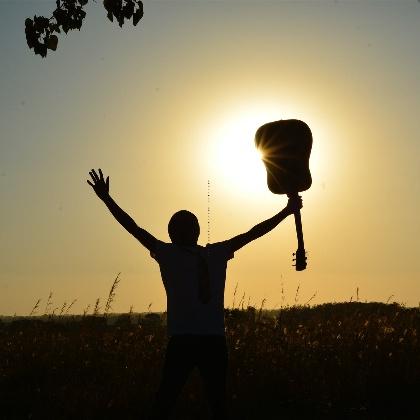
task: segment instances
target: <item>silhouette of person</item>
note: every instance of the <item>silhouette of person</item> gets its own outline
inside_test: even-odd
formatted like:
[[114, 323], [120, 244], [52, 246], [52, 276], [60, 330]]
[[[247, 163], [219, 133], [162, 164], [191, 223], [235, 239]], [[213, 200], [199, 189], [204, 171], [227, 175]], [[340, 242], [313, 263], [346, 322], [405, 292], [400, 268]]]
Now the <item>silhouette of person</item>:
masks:
[[168, 225], [168, 232], [172, 242], [168, 243], [160, 241], [144, 229], [138, 226], [133, 219], [118, 206], [109, 194], [109, 176], [105, 181], [101, 168], [98, 173], [93, 169], [89, 172], [93, 182], [87, 181], [120, 224], [146, 248], [159, 265], [162, 279], [167, 294], [167, 322], [168, 342], [160, 385], [156, 395], [152, 415], [152, 419], [168, 419], [177, 399], [192, 369], [198, 368], [204, 383], [213, 418], [219, 420], [226, 419], [225, 389], [228, 357], [225, 335], [224, 316], [224, 293], [227, 263], [240, 248], [274, 229], [281, 221], [302, 207], [302, 201], [299, 196], [290, 198], [286, 207], [271, 218], [258, 224], [248, 231], [225, 241], [209, 244], [205, 247], [197, 244], [200, 232], [198, 220], [194, 214], [185, 210], [178, 211], [171, 218]]

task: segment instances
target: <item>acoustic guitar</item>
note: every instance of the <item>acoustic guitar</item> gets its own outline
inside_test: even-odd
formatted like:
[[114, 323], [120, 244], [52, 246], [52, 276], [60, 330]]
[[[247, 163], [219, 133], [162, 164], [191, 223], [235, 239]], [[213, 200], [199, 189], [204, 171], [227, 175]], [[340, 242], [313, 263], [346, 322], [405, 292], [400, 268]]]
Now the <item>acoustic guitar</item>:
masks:
[[[255, 144], [262, 154], [262, 158], [266, 168], [267, 174], [267, 184], [270, 191], [275, 194], [287, 194], [288, 198], [298, 195], [298, 193], [309, 189], [312, 183], [312, 179], [309, 167], [309, 161], [312, 145], [312, 134], [308, 125], [302, 121], [294, 119], [282, 120], [267, 123], [258, 128], [255, 135]], [[298, 248], [294, 254], [296, 263], [295, 266], [297, 271], [304, 270], [307, 266], [300, 210], [294, 214], [298, 244]]]

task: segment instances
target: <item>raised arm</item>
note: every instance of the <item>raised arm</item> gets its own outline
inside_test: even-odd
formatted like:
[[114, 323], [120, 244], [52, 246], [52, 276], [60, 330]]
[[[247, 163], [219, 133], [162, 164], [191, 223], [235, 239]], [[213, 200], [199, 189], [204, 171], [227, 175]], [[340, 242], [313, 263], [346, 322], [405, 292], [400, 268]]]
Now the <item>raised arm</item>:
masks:
[[286, 207], [278, 213], [272, 217], [256, 225], [247, 232], [236, 236], [228, 240], [232, 252], [235, 252], [250, 242], [264, 235], [272, 230], [282, 221], [288, 216], [292, 214], [298, 210], [302, 208], [302, 200], [300, 196], [290, 198]]
[[93, 181], [93, 183], [88, 180], [86, 181], [93, 189], [97, 195], [105, 204], [117, 221], [144, 246], [150, 251], [153, 252], [155, 248], [157, 240], [155, 237], [145, 230], [139, 227], [131, 217], [123, 210], [116, 203], [109, 194], [109, 175], [105, 180], [101, 169], [99, 169], [99, 176], [93, 168], [89, 173]]

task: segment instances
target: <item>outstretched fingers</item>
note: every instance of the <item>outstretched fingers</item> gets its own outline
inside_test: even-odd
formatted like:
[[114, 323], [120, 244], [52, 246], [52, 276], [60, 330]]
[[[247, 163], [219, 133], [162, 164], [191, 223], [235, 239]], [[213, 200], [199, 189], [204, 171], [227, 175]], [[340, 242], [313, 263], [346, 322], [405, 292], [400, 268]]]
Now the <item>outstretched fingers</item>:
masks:
[[95, 183], [99, 182], [99, 177], [95, 170], [93, 168], [90, 172], [91, 175]]
[[102, 191], [107, 192], [109, 191], [109, 177], [107, 177], [105, 181], [104, 176], [102, 171], [99, 167], [98, 172], [99, 172], [99, 176], [95, 169], [91, 169], [89, 173], [93, 182], [89, 180], [87, 180], [87, 182], [97, 193]]
[[97, 184], [96, 183], [96, 180], [92, 172], [90, 171], [89, 173], [91, 177], [91, 178], [93, 181], [93, 185]]

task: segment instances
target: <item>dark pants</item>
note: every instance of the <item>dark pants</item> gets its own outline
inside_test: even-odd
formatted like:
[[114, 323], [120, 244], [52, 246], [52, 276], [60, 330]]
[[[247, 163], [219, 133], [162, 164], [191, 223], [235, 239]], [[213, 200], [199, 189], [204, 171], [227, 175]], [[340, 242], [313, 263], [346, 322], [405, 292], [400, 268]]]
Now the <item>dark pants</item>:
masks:
[[179, 395], [193, 368], [197, 366], [202, 377], [212, 413], [214, 419], [222, 420], [226, 418], [225, 405], [226, 377], [228, 359], [226, 341], [225, 336], [185, 335], [176, 335], [169, 338], [162, 375], [153, 410], [152, 419], [168, 419]]

